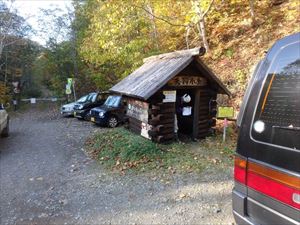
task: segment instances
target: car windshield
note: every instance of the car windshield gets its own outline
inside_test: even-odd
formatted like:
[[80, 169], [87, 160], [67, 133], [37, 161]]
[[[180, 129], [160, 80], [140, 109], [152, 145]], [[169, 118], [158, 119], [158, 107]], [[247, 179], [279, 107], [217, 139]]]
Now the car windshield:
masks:
[[88, 96], [89, 95], [86, 95], [82, 97], [76, 102], [81, 103], [82, 103], [86, 101]]
[[87, 101], [91, 102], [95, 102], [97, 95], [98, 94], [94, 93], [89, 95], [88, 96]]
[[109, 96], [105, 102], [104, 105], [108, 106], [109, 107], [118, 107], [121, 100], [121, 96]]

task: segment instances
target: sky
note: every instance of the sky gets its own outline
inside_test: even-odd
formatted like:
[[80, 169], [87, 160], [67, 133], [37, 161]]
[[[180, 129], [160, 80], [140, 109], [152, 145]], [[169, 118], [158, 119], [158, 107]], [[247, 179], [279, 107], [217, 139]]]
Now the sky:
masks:
[[[71, 0], [15, 0], [15, 2], [13, 2], [13, 6], [18, 12], [21, 16], [27, 19], [27, 21], [32, 27], [36, 31], [35, 35], [33, 35], [29, 38], [43, 45], [45, 45], [48, 38], [51, 33], [51, 30], [54, 25], [54, 21], [48, 18], [43, 17], [43, 15], [40, 10], [41, 9], [52, 9], [59, 8], [63, 11], [60, 14], [66, 13], [68, 8], [72, 10], [72, 4]], [[41, 23], [46, 21], [46, 26], [49, 26], [46, 28], [49, 32], [47, 33], [42, 32], [39, 31], [41, 27]]]

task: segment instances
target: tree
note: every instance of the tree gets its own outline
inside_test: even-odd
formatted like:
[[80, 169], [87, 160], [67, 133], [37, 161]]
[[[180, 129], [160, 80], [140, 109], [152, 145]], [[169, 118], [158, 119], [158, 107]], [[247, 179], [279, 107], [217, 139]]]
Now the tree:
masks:
[[[209, 45], [207, 39], [206, 29], [205, 22], [206, 17], [210, 10], [214, 2], [214, 0], [210, 0], [210, 2], [201, 1], [195, 2], [194, 3], [196, 15], [198, 16], [197, 28], [198, 28], [200, 36], [201, 36], [204, 46], [206, 49], [206, 51], [209, 51]], [[204, 5], [207, 5], [205, 11], [204, 9]]]
[[31, 27], [27, 24], [25, 19], [17, 14], [16, 12], [13, 8], [13, 2], [11, 2], [10, 6], [7, 6], [4, 2], [0, 0], [0, 59], [1, 59], [3, 51], [4, 48], [10, 46], [14, 44], [26, 36], [32, 31]]
[[250, 12], [251, 17], [252, 21], [252, 25], [254, 25], [256, 22], [255, 14], [254, 5], [254, 0], [249, 0]]

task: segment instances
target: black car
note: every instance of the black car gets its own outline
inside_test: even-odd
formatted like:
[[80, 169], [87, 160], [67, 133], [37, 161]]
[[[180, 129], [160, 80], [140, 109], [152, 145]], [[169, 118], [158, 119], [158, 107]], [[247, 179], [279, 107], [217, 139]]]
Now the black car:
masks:
[[239, 133], [234, 166], [234, 177], [235, 181], [233, 192], [233, 213], [237, 224], [300, 224], [300, 32], [284, 38], [276, 42], [262, 61], [258, 64], [247, 89], [240, 112], [237, 124], [239, 128]]
[[90, 113], [91, 115], [91, 121], [99, 125], [106, 126], [113, 128], [124, 121], [126, 112], [126, 104], [122, 96], [114, 95], [110, 95], [102, 106], [95, 108], [92, 109]]
[[101, 106], [105, 101], [108, 95], [108, 93], [106, 92], [101, 92], [97, 93], [90, 93], [84, 102], [77, 102], [74, 106], [74, 117], [78, 118], [79, 119], [84, 119], [89, 121], [90, 119], [90, 110], [95, 107]]

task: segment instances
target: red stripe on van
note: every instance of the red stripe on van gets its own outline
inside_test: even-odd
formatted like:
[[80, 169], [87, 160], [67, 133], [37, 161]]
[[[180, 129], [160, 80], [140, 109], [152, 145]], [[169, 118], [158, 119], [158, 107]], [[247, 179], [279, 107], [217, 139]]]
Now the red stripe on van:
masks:
[[246, 170], [243, 168], [236, 166], [235, 165], [234, 172], [234, 179], [239, 182], [243, 184], [246, 184]]
[[300, 194], [300, 191], [283, 184], [267, 178], [259, 175], [250, 171], [248, 171], [247, 176], [247, 186], [266, 195], [267, 195], [282, 202], [298, 209], [300, 209], [300, 204], [297, 203], [293, 201], [293, 194], [298, 193], [296, 194]]
[[235, 157], [234, 166], [234, 179], [239, 182], [243, 184], [246, 184], [246, 169], [247, 161], [236, 155]]

